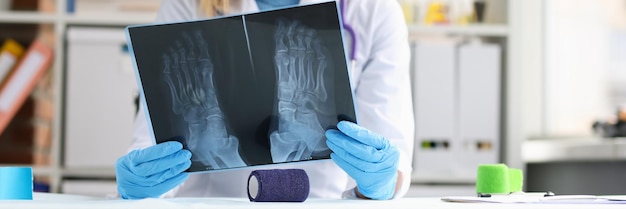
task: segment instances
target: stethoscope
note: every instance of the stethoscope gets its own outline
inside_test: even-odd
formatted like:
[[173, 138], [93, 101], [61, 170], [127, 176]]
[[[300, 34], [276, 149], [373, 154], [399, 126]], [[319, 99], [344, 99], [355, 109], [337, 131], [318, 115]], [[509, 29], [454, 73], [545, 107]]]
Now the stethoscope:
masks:
[[345, 3], [346, 5], [345, 0], [339, 0], [341, 13], [341, 16], [344, 30], [347, 32], [350, 37], [352, 42], [351, 46], [351, 50], [349, 55], [350, 63], [351, 70], [355, 69], [356, 61], [356, 55], [357, 43], [356, 34], [354, 30], [351, 25], [348, 24], [345, 19], [345, 12], [346, 8]]

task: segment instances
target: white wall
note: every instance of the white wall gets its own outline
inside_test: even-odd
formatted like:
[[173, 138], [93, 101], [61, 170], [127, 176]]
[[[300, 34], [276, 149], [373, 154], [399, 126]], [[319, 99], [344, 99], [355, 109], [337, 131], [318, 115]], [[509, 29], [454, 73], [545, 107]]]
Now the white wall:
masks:
[[506, 74], [506, 110], [505, 115], [506, 121], [503, 159], [509, 167], [524, 168], [521, 157], [521, 144], [531, 136], [543, 134], [543, 96], [544, 88], [543, 84], [544, 60], [544, 38], [543, 34], [544, 24], [544, 0], [515, 0], [509, 2], [509, 25], [510, 29], [508, 55], [509, 67]]
[[591, 125], [595, 119], [610, 117], [614, 112], [616, 106], [612, 101], [610, 78], [615, 78], [615, 74], [610, 73], [611, 45], [611, 36], [615, 31], [616, 25], [621, 24], [626, 8], [623, 0], [551, 0], [545, 2], [545, 51], [546, 55], [545, 88], [545, 135], [556, 136], [588, 135], [592, 133]]

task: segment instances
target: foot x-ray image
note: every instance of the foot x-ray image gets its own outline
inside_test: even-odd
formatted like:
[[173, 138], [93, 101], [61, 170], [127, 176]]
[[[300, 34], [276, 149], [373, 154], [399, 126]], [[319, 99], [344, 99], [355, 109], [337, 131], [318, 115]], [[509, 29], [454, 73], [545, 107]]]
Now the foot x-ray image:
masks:
[[186, 22], [133, 26], [127, 28], [127, 36], [134, 62], [148, 121], [156, 143], [175, 140], [181, 142], [184, 148], [192, 151], [192, 167], [187, 171], [210, 171], [289, 162], [329, 159], [330, 151], [326, 145], [325, 130], [334, 127], [339, 120], [356, 120], [336, 2], [315, 4], [249, 14]]
[[334, 90], [333, 84], [327, 80], [333, 80], [333, 64], [327, 49], [321, 44], [321, 39], [317, 37], [315, 29], [309, 28], [297, 21], [291, 21], [281, 19], [277, 20], [277, 28], [274, 34], [276, 46], [274, 59], [277, 72], [277, 97], [275, 103], [275, 113], [278, 117], [272, 124], [277, 124], [277, 128], [270, 133], [271, 151], [273, 162], [280, 162], [304, 160], [314, 157], [328, 156], [328, 148], [325, 144], [323, 124], [336, 123], [336, 114], [332, 105], [334, 93], [326, 90]]
[[162, 54], [164, 80], [168, 85], [172, 103], [172, 111], [186, 122], [187, 130], [183, 135], [187, 136], [186, 147], [192, 151], [194, 160], [216, 169], [234, 167], [240, 167], [246, 165], [239, 155], [238, 149], [239, 145], [237, 137], [229, 133], [223, 112], [220, 107], [213, 79], [214, 68], [208, 50], [208, 46], [199, 30], [190, 34], [182, 32], [180, 40], [175, 40], [175, 46]]

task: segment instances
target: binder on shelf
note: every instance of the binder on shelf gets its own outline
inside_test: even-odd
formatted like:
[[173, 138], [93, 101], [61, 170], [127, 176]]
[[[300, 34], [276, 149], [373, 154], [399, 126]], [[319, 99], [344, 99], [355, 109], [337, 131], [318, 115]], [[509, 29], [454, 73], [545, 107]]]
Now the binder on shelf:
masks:
[[6, 79], [9, 74], [24, 53], [24, 48], [21, 44], [14, 40], [9, 38], [5, 41], [0, 49], [0, 88], [6, 81]]
[[39, 40], [34, 40], [31, 44], [26, 52], [14, 70], [7, 79], [7, 81], [0, 90], [0, 133], [4, 131], [4, 130], [15, 115], [26, 99], [34, 88], [39, 79], [40, 79], [51, 64], [53, 57], [53, 49], [41, 41]]
[[425, 40], [416, 42], [414, 54], [415, 65], [413, 83], [415, 122], [415, 146], [413, 164], [414, 171], [413, 175], [414, 179], [425, 180], [430, 180], [454, 171], [454, 167], [442, 166], [442, 162], [454, 162], [454, 154], [451, 150], [451, 145], [456, 135], [456, 105], [457, 101], [456, 94], [456, 62], [457, 58], [456, 49], [457, 45], [456, 41], [451, 40], [431, 41]]
[[481, 164], [491, 164], [498, 163], [500, 140], [500, 89], [501, 50], [499, 45], [490, 43], [481, 43], [476, 41], [466, 44], [460, 45], [458, 49], [458, 98], [459, 96], [458, 125], [459, 143], [463, 148], [455, 151], [458, 157], [456, 160], [459, 171], [463, 171], [462, 175], [467, 176], [476, 177], [476, 173], [475, 169]]
[[69, 14], [73, 14], [75, 11], [75, 0], [67, 0], [66, 7], [66, 12]]

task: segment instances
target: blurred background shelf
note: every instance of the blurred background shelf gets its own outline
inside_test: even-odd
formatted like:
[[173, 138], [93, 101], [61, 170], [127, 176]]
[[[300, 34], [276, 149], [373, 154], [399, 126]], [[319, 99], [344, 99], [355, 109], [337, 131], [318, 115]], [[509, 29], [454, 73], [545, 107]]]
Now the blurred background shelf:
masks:
[[134, 14], [122, 15], [108, 14], [86, 15], [66, 15], [42, 14], [35, 12], [2, 12], [0, 15], [0, 23], [23, 24], [39, 24], [43, 23], [58, 24], [69, 24], [92, 25], [101, 25], [124, 26], [136, 24], [143, 24], [151, 22], [157, 17], [153, 14], [150, 15], [146, 14]]
[[478, 36], [501, 37], [505, 37], [509, 35], [509, 26], [502, 24], [481, 24], [459, 25], [432, 25], [416, 24], [412, 24], [408, 26], [409, 32], [413, 34], [438, 34], [459, 35]]
[[16, 11], [2, 11], [0, 14], [0, 22], [5, 23], [32, 23], [36, 24], [45, 23], [54, 23], [59, 20], [58, 15], [52, 14], [43, 14], [38, 12]]
[[73, 15], [67, 15], [63, 16], [62, 20], [68, 24], [73, 24], [88, 25], [97, 26], [101, 25], [108, 26], [106, 25], [119, 26], [124, 26], [138, 24], [143, 24], [152, 22], [156, 18], [156, 14], [139, 14], [131, 13], [123, 15], [111, 14], [107, 14], [101, 13], [103, 14], [83, 15], [79, 14]]

